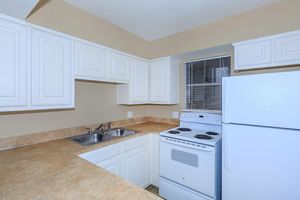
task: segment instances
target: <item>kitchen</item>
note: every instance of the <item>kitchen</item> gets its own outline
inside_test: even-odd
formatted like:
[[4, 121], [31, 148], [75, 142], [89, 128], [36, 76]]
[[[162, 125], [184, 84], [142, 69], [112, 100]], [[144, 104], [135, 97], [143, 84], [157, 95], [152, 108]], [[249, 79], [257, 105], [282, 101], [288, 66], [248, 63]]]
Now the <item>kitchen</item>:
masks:
[[[191, 31], [183, 27], [169, 25], [170, 32], [164, 32], [164, 26], [155, 24], [161, 18], [143, 19], [149, 28], [135, 21], [136, 16], [149, 8], [153, 13], [162, 12], [172, 3], [162, 5], [155, 1], [151, 3], [143, 1], [143, 5], [132, 2], [121, 3], [102, 1], [102, 6], [93, 5], [93, 1], [84, 5], [77, 1], [27, 1], [23, 6], [17, 6], [20, 2], [8, 1], [0, 6], [1, 17], [0, 30], [1, 49], [0, 130], [0, 195], [1, 199], [159, 199], [160, 197], [142, 189], [150, 185], [159, 186], [160, 193], [165, 190], [160, 185], [160, 176], [174, 183], [180, 182], [160, 173], [159, 133], [170, 142], [187, 140], [179, 135], [167, 136], [167, 131], [176, 127], [202, 129], [193, 125], [210, 124], [211, 115], [217, 118], [208, 131], [221, 134], [223, 171], [217, 170], [216, 175], [219, 191], [204, 192], [197, 188], [202, 182], [192, 181], [186, 185], [179, 183], [190, 194], [202, 194], [189, 199], [206, 199], [219, 198], [226, 199], [284, 199], [299, 199], [297, 173], [299, 162], [297, 158], [297, 135], [291, 133], [297, 128], [297, 117], [286, 118], [299, 110], [297, 106], [289, 107], [294, 99], [300, 99], [297, 93], [285, 88], [296, 89], [299, 66], [299, 2], [295, 0], [248, 2], [248, 5], [236, 5], [235, 9], [226, 8], [227, 15], [210, 16], [212, 21], [188, 27]], [[129, 134], [115, 138], [85, 147], [71, 139], [94, 130], [101, 125], [98, 131], [113, 129], [116, 135]], [[273, 138], [265, 128], [265, 136], [256, 131], [261, 142], [246, 134], [242, 137], [234, 125], [238, 123], [273, 128], [278, 137]], [[270, 166], [260, 161], [271, 154], [290, 155], [281, 159], [286, 164], [278, 165], [278, 159], [269, 159]], [[122, 13], [138, 27], [147, 33], [135, 32], [123, 21], [109, 21], [122, 19]], [[206, 10], [199, 18], [212, 13], [210, 9], [221, 9], [232, 1], [225, 1], [218, 6], [207, 4]], [[101, 160], [86, 162], [84, 155], [98, 150]], [[245, 140], [254, 142], [256, 150], [265, 150], [263, 144], [272, 149], [259, 156], [256, 151], [247, 152], [252, 146]], [[260, 162], [262, 171], [253, 167], [251, 171], [247, 166], [253, 166], [250, 161]], [[280, 137], [285, 129], [291, 130], [290, 140]], [[205, 72], [197, 70], [205, 68], [213, 71], [214, 77], [207, 77]], [[212, 87], [210, 95], [204, 95], [200, 87]], [[180, 10], [188, 7], [176, 2], [173, 7]], [[223, 86], [223, 109], [221, 114], [220, 91]], [[275, 44], [283, 45], [287, 42], [281, 55]], [[179, 154], [162, 159], [164, 163], [171, 157], [175, 159], [182, 158]], [[168, 169], [176, 170], [182, 166], [169, 164]], [[199, 113], [203, 116], [202, 121], [189, 113]], [[189, 160], [185, 165], [193, 169], [194, 161]], [[173, 183], [171, 192], [181, 191]], [[172, 12], [171, 18], [185, 16]], [[220, 76], [233, 76], [224, 79], [221, 86]], [[130, 7], [139, 9], [129, 14]], [[237, 85], [247, 85], [247, 91]], [[277, 143], [283, 143], [284, 148], [278, 148]], [[234, 165], [236, 160], [243, 160], [239, 165]], [[250, 180], [246, 173], [254, 174]], [[269, 84], [260, 87], [267, 79]], [[264, 87], [271, 91], [264, 94]], [[215, 146], [206, 141], [207, 147]], [[95, 10], [104, 15], [98, 17]], [[242, 114], [240, 110], [246, 110], [248, 114]], [[123, 130], [132, 130], [137, 133], [130, 133]], [[195, 8], [200, 5], [191, 1]], [[188, 139], [190, 144], [199, 143]], [[220, 63], [221, 69], [213, 65]], [[287, 184], [280, 184], [276, 181], [280, 180]], [[18, 54], [14, 53], [14, 48], [18, 49]], [[118, 132], [115, 128], [124, 128]], [[258, 84], [255, 88], [248, 86]], [[245, 161], [243, 155], [250, 159]]]

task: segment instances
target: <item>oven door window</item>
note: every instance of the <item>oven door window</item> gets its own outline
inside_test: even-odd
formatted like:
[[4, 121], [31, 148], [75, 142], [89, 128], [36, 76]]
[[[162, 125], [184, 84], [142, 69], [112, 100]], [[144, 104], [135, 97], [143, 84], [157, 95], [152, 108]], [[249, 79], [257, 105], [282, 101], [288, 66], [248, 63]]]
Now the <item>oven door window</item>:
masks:
[[196, 154], [190, 153], [183, 151], [178, 150], [176, 149], [172, 149], [171, 152], [171, 159], [178, 162], [195, 167], [198, 167], [198, 156]]

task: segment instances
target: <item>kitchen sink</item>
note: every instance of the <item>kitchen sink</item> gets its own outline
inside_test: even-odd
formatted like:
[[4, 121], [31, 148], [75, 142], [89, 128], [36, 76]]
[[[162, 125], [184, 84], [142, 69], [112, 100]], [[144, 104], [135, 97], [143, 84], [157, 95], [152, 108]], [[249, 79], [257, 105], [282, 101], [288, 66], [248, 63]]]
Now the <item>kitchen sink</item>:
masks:
[[111, 139], [111, 136], [107, 135], [105, 135], [97, 133], [90, 133], [86, 134], [73, 137], [72, 140], [84, 146], [87, 146], [99, 143], [102, 141], [103, 141]]
[[120, 137], [133, 134], [137, 132], [132, 130], [120, 128], [116, 128], [114, 129], [113, 129], [107, 132], [107, 134], [111, 135], [113, 137]]
[[112, 139], [114, 137], [120, 137], [130, 135], [136, 133], [136, 131], [126, 129], [122, 128], [113, 128], [115, 129], [105, 130], [101, 132], [99, 131], [90, 132], [86, 134], [81, 135], [72, 137], [71, 140], [76, 142], [84, 146], [87, 146], [95, 144]]

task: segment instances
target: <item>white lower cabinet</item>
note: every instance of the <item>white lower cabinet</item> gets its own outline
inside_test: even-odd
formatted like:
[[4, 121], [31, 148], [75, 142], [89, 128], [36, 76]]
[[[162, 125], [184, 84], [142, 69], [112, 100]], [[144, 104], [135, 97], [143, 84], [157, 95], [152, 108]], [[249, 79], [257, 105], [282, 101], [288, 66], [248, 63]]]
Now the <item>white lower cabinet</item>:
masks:
[[108, 146], [89, 152], [79, 155], [82, 158], [98, 166], [103, 168], [113, 174], [119, 176], [132, 183], [143, 188], [144, 188], [151, 184], [158, 186], [159, 180], [158, 161], [159, 151], [157, 148], [159, 145], [158, 134], [147, 134], [149, 135], [142, 136], [124, 141], [119, 143]]
[[149, 162], [150, 164], [149, 152], [150, 150], [149, 145], [145, 145], [147, 146], [142, 146], [127, 152], [122, 156], [123, 158], [123, 167], [122, 165], [123, 173], [123, 177], [127, 180], [139, 186], [144, 188], [150, 185]]
[[115, 175], [120, 176], [121, 176], [121, 156], [117, 155], [119, 156], [115, 156], [102, 161], [98, 163], [96, 163], [96, 165], [105, 169]]
[[151, 179], [150, 181], [152, 185], [159, 186], [159, 169], [160, 165], [159, 160], [159, 153], [160, 149], [159, 144], [159, 134], [151, 134], [151, 143], [150, 160], [150, 175]]

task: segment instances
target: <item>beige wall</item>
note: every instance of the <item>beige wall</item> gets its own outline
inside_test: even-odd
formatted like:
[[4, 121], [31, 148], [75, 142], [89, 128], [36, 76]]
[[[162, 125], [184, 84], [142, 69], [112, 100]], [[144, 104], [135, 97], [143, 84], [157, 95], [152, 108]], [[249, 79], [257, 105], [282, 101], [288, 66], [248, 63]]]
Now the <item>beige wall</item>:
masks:
[[150, 44], [149, 51], [149, 57], [154, 58], [170, 55], [174, 55], [179, 53], [203, 49], [226, 44], [230, 44], [234, 42], [241, 41], [258, 37], [300, 29], [300, 0], [281, 0], [280, 2], [245, 13], [231, 17], [206, 25], [192, 29], [187, 31], [154, 41]]
[[55, 30], [100, 44], [129, 53], [139, 56], [147, 58], [147, 47], [149, 42], [137, 36], [107, 22], [76, 7], [69, 4], [62, 0], [41, 0], [44, 4], [31, 15], [26, 19], [31, 23], [45, 27]]
[[[149, 49], [149, 57], [152, 58], [161, 57], [169, 55], [175, 55], [186, 52], [209, 48], [217, 46], [230, 44], [236, 42], [274, 34], [296, 30], [300, 29], [300, 0], [281, 0], [280, 2], [235, 16], [231, 17], [203, 26], [199, 27], [161, 39], [151, 42]], [[181, 66], [180, 81], [180, 104], [171, 106], [147, 106], [147, 114], [152, 116], [171, 117], [173, 111], [180, 111], [185, 108], [185, 95], [183, 66]], [[285, 71], [300, 70], [300, 66], [287, 67], [239, 72], [232, 71], [232, 75], [240, 75], [272, 72]], [[222, 55], [222, 52], [217, 52], [219, 53], [204, 54], [202, 55], [209, 57]], [[199, 54], [199, 58], [204, 57]], [[224, 52], [223, 54], [227, 54], [229, 52]]]
[[[156, 58], [216, 46], [267, 35], [300, 29], [300, 0], [283, 0], [278, 3], [246, 13], [240, 15], [236, 17], [230, 17], [205, 26], [200, 27], [158, 40], [151, 42], [146, 41], [126, 31], [89, 14], [60, 0], [50, 0], [30, 16], [28, 21], [32, 23], [46, 27], [110, 47], [146, 58]], [[179, 111], [184, 108], [184, 69], [182, 64], [180, 70], [180, 104], [172, 106], [121, 106], [116, 104], [116, 85], [112, 84], [85, 82], [76, 82], [76, 106], [75, 110], [52, 111], [45, 111], [5, 114], [0, 114], [0, 138], [56, 129], [83, 125], [106, 121], [126, 118], [126, 111], [134, 111], [134, 116], [143, 116], [147, 115], [163, 117], [172, 117], [172, 111]], [[293, 70], [297, 68], [282, 68], [280, 70]], [[255, 71], [254, 73], [264, 72], [266, 71]], [[254, 72], [250, 72], [239, 73], [239, 74], [250, 73]], [[238, 74], [233, 71], [234, 75]]]
[[25, 112], [17, 114], [0, 115], [0, 138], [45, 131], [71, 127], [75, 127], [83, 125], [96, 124], [102, 122], [121, 119], [126, 119], [127, 111], [134, 111], [134, 117], [146, 116], [145, 106], [127, 106], [117, 105], [116, 101], [117, 99], [117, 84], [111, 84], [87, 82], [76, 81], [76, 96], [75, 100], [76, 108], [70, 110], [52, 111]]

